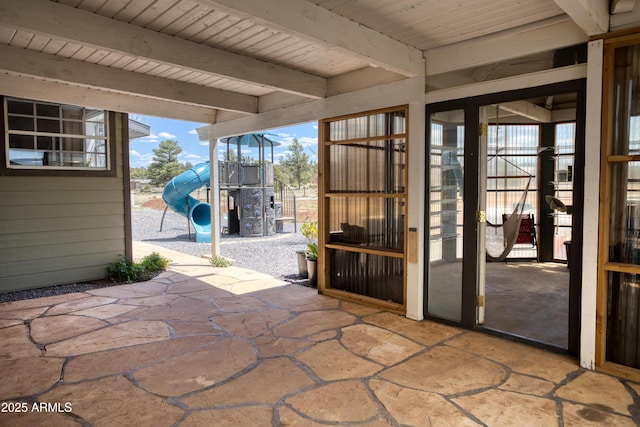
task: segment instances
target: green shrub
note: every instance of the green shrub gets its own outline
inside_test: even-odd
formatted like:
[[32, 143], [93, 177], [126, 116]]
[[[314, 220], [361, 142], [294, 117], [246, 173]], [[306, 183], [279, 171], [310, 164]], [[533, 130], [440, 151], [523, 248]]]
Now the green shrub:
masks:
[[318, 245], [317, 241], [318, 235], [318, 226], [317, 222], [311, 222], [309, 223], [304, 223], [301, 227], [301, 232], [308, 242], [307, 245], [306, 258], [309, 260], [318, 260]]
[[108, 278], [114, 282], [118, 282], [131, 283], [136, 281], [140, 275], [141, 269], [136, 263], [129, 261], [122, 256], [117, 262], [113, 263], [108, 266]]
[[312, 241], [317, 239], [318, 237], [318, 226], [317, 222], [312, 222], [308, 223], [303, 223], [300, 229], [302, 234], [308, 241]]
[[232, 265], [231, 261], [221, 256], [217, 255], [212, 258], [210, 262], [211, 262], [212, 266], [217, 267], [228, 267]]
[[166, 258], [155, 252], [145, 257], [141, 260], [140, 265], [145, 270], [149, 272], [155, 272], [164, 271], [168, 268], [170, 261]]
[[170, 261], [166, 258], [155, 252], [142, 259], [140, 263], [129, 261], [122, 256], [117, 262], [109, 265], [108, 270], [108, 278], [115, 282], [131, 283], [149, 280], [154, 277], [157, 273], [161, 272], [167, 269]]

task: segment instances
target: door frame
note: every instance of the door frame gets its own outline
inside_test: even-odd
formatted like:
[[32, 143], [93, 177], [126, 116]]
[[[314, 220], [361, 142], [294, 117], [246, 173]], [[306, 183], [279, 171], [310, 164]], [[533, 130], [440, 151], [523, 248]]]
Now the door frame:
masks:
[[[576, 144], [574, 174], [572, 233], [572, 250], [570, 254], [569, 321], [568, 351], [570, 355], [578, 356], [580, 347], [580, 324], [581, 310], [583, 225], [584, 199], [585, 135], [586, 95], [586, 79], [577, 79], [569, 81], [466, 98], [427, 104], [425, 108], [425, 143], [429, 145], [431, 135], [430, 116], [434, 113], [455, 110], [464, 110], [465, 124], [464, 176], [478, 177], [479, 131], [479, 108], [484, 105], [503, 103], [541, 96], [547, 96], [571, 92], [576, 92]], [[478, 229], [477, 216], [479, 191], [477, 183], [465, 182], [464, 189], [463, 242], [462, 305], [461, 322], [452, 322], [466, 329], [477, 330], [483, 329], [477, 322], [477, 311], [478, 255], [476, 247]], [[429, 194], [425, 196], [425, 222], [423, 226], [425, 233], [425, 260], [429, 260], [429, 231], [430, 203]], [[424, 262], [424, 318], [451, 323], [431, 316], [427, 313], [428, 299], [429, 262]], [[430, 186], [430, 174], [425, 173], [425, 188], [428, 193]], [[430, 169], [430, 155], [425, 155], [426, 170]]]

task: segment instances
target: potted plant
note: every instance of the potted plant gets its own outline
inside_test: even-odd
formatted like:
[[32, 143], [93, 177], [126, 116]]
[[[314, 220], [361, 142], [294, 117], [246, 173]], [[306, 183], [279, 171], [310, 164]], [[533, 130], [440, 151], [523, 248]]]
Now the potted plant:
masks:
[[308, 278], [308, 271], [306, 259], [306, 250], [297, 250], [296, 253], [298, 268], [299, 273], [297, 274], [302, 278]]
[[311, 222], [309, 223], [304, 223], [301, 227], [301, 232], [307, 240], [307, 249], [305, 254], [308, 274], [309, 284], [315, 286], [317, 283], [317, 270], [318, 248], [317, 238], [318, 236], [318, 229], [317, 222]]

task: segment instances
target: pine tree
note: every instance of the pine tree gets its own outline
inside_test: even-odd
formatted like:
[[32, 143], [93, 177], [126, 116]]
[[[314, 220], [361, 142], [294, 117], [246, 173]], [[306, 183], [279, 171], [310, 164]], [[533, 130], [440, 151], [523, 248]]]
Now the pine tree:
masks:
[[171, 179], [184, 171], [184, 167], [178, 162], [178, 154], [182, 152], [182, 149], [176, 140], [163, 140], [156, 149], [153, 149], [154, 155], [153, 161], [148, 168], [148, 176], [152, 184], [160, 186], [164, 185]]
[[134, 167], [130, 168], [130, 175], [131, 179], [146, 179], [147, 177], [147, 168], [143, 167]]
[[289, 147], [290, 151], [280, 163], [292, 180], [299, 190], [302, 184], [308, 183], [314, 175], [315, 169], [309, 160], [309, 156], [304, 151], [304, 146], [299, 142], [297, 138], [294, 138], [292, 143]]

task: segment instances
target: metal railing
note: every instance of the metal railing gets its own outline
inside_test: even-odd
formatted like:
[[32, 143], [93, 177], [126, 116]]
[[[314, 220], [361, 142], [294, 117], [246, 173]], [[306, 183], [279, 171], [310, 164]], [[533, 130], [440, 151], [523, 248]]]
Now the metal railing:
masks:
[[274, 177], [274, 200], [277, 205], [278, 203], [280, 207], [276, 207], [276, 221], [293, 221], [294, 225], [294, 232], [297, 232], [296, 200], [296, 196], [292, 188], [290, 187], [282, 181]]

